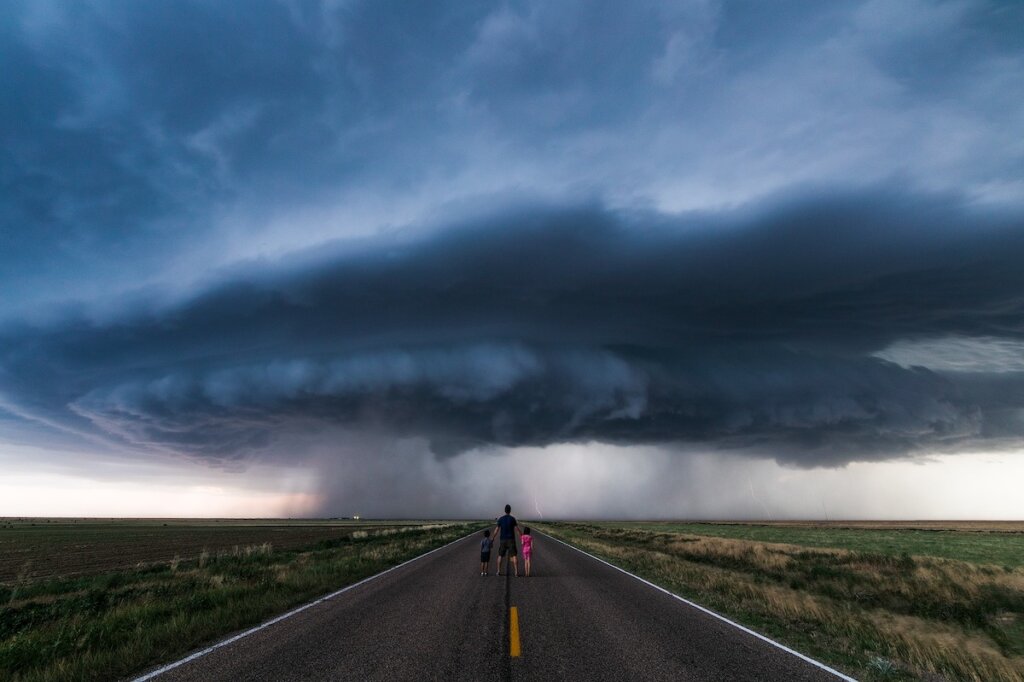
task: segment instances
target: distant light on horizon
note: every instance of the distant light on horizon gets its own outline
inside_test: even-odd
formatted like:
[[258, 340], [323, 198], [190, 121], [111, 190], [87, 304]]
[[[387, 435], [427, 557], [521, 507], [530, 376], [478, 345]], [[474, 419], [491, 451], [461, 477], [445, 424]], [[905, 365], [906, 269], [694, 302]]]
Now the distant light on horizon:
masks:
[[914, 340], [898, 340], [885, 349], [876, 353], [876, 357], [891, 361], [906, 367], [920, 366], [939, 371], [962, 372], [987, 372], [1000, 373], [1024, 371], [1024, 341], [985, 337], [977, 338], [943, 337], [934, 339]]
[[315, 493], [298, 492], [286, 493], [207, 485], [161, 485], [153, 482], [137, 483], [93, 480], [75, 476], [46, 474], [25, 476], [5, 476], [0, 483], [0, 516], [13, 517], [127, 517], [150, 518], [287, 518], [316, 516], [323, 499]]
[[[343, 516], [377, 518], [492, 518], [507, 499], [524, 520], [581, 518], [731, 520], [995, 520], [1024, 519], [1024, 499], [1018, 493], [1019, 481], [1024, 479], [1024, 453], [938, 455], [927, 459], [853, 463], [842, 469], [793, 469], [765, 460], [692, 454], [681, 457], [650, 448], [626, 453], [612, 446], [581, 445], [522, 449], [501, 453], [460, 455], [452, 465], [462, 469], [458, 484], [439, 485], [441, 464], [416, 470], [413, 477], [398, 471], [379, 479], [371, 491], [357, 482], [351, 488], [334, 480], [327, 491], [307, 477], [301, 490], [276, 491], [270, 481], [239, 474], [233, 487], [217, 481], [175, 484], [97, 481], [84, 476], [61, 474], [17, 474], [0, 479], [0, 516], [65, 517], [325, 518]], [[415, 482], [426, 477], [436, 494], [416, 498]], [[406, 499], [395, 513], [389, 513], [389, 498]]]

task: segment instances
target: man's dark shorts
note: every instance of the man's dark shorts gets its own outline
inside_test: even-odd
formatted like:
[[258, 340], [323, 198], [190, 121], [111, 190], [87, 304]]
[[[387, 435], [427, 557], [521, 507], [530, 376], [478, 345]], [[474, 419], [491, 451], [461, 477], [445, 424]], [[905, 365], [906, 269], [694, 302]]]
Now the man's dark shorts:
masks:
[[510, 556], [517, 556], [517, 546], [514, 538], [510, 539], [501, 539], [499, 546], [499, 556], [502, 557], [508, 552]]

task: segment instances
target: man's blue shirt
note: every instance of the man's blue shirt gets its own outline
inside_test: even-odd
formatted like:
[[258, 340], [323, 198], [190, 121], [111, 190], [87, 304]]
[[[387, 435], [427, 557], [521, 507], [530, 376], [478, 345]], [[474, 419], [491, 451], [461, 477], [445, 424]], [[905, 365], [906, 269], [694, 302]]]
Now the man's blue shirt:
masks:
[[498, 519], [497, 524], [500, 530], [500, 539], [514, 539], [514, 528], [518, 525], [515, 517], [509, 514], [506, 514]]

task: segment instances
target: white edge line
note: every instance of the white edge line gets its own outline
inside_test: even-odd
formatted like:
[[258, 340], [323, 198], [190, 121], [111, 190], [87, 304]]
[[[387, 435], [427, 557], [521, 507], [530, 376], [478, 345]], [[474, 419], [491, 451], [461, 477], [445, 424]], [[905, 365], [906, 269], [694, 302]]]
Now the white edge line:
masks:
[[770, 644], [830, 673], [847, 682], [858, 682], [858, 681], [824, 664], [744, 626], [729, 619], [724, 616], [674, 593], [605, 560], [600, 558], [546, 533], [541, 533], [547, 537], [629, 576], [686, 604], [735, 627], [765, 642]]
[[173, 669], [192, 661], [297, 614], [316, 605], [333, 598], [413, 562], [444, 549], [469, 537], [479, 532], [475, 530], [470, 533], [439, 547], [419, 555], [399, 564], [303, 605], [199, 651], [144, 675], [133, 679], [132, 682], [143, 682], [154, 678]]

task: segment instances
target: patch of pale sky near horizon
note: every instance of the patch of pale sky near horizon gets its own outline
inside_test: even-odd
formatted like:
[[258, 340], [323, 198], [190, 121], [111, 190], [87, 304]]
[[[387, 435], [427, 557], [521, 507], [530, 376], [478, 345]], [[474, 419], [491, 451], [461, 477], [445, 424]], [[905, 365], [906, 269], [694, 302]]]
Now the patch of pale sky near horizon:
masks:
[[938, 371], [989, 372], [999, 373], [1024, 371], [1024, 342], [988, 337], [971, 338], [957, 337], [945, 337], [925, 340], [899, 340], [873, 355], [905, 367], [920, 366]]
[[314, 516], [321, 501], [315, 494], [254, 490], [245, 486], [233, 486], [198, 484], [166, 484], [151, 481], [143, 484], [123, 481], [100, 480], [38, 474], [6, 477], [0, 483], [0, 516], [67, 517], [100, 517], [227, 518], [238, 517], [285, 518]]
[[1024, 518], [1024, 502], [1018, 494], [1018, 482], [1024, 474], [1024, 456], [1017, 454], [971, 454], [910, 459], [876, 463], [853, 463], [841, 469], [792, 469], [768, 460], [718, 454], [681, 455], [662, 448], [636, 447], [631, 449], [596, 444], [525, 448], [501, 458], [492, 468], [496, 482], [503, 480], [503, 496], [516, 500], [523, 516], [535, 519], [534, 498], [546, 517], [805, 519], [836, 518], [863, 519]]
[[7, 445], [0, 448], [0, 465], [5, 473], [0, 480], [0, 516], [250, 517], [314, 516], [324, 500], [316, 491], [316, 471], [308, 467], [272, 466], [252, 462], [242, 470], [231, 471], [174, 458], [153, 456], [143, 459], [108, 453], [61, 452], [51, 449]]
[[284, 466], [253, 464], [244, 472], [229, 472], [193, 465], [154, 463], [123, 470], [112, 479], [107, 472], [33, 467], [24, 458], [8, 460], [0, 484], [0, 516], [186, 516], [289, 517], [316, 516], [466, 517], [489, 518], [508, 502], [524, 521], [543, 518], [846, 519], [1024, 519], [1024, 499], [1019, 494], [1019, 481], [1024, 479], [1024, 453], [977, 453], [911, 458], [878, 463], [854, 463], [840, 469], [792, 469], [767, 460], [717, 453], [681, 453], [650, 446], [621, 447], [596, 443], [468, 452], [447, 460], [418, 456], [419, 443], [408, 441], [384, 452], [351, 451], [349, 455]]

